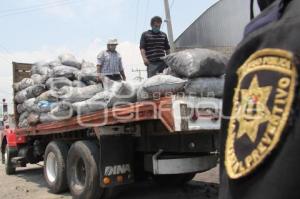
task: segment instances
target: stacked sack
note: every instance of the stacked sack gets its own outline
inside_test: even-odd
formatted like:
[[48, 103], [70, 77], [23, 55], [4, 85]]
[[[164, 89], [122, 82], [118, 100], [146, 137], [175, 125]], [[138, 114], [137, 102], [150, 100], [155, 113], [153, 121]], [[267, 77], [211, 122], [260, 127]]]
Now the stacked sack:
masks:
[[[25, 128], [41, 123], [45, 123], [67, 119], [78, 113], [83, 109], [82, 113], [90, 113], [106, 107], [111, 107], [114, 101], [122, 100], [125, 102], [132, 102], [136, 101], [136, 88], [125, 82], [115, 82], [103, 77], [103, 84], [97, 84], [97, 70], [95, 65], [86, 61], [78, 62], [74, 56], [70, 54], [65, 54], [58, 57], [58, 60], [51, 62], [40, 62], [33, 65], [31, 72], [31, 78], [26, 78], [19, 82], [14, 84], [13, 86], [16, 93], [15, 97], [15, 101], [17, 104], [17, 112], [20, 114], [18, 127]], [[103, 102], [100, 107], [93, 102], [98, 102], [102, 100]]]
[[176, 94], [181, 93], [194, 96], [205, 97], [222, 98], [224, 85], [224, 76], [226, 65], [228, 61], [225, 56], [218, 52], [206, 49], [189, 49], [179, 52], [173, 53], [165, 57], [164, 60], [168, 67], [163, 74], [158, 75], [148, 79], [141, 85], [138, 91], [138, 101], [157, 98], [171, 94]]

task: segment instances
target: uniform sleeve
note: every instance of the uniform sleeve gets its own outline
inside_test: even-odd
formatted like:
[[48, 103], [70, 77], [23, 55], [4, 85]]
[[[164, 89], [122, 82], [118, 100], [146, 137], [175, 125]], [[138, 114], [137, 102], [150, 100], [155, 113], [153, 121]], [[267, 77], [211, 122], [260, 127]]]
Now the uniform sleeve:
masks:
[[97, 65], [103, 65], [104, 61], [104, 52], [102, 52], [98, 54], [97, 59]]
[[165, 42], [164, 46], [166, 51], [169, 50], [170, 50], [170, 46], [169, 41], [167, 36], [167, 34], [165, 38]]
[[146, 46], [146, 40], [145, 33], [143, 33], [140, 40], [140, 49], [145, 49], [146, 48], [145, 44]]

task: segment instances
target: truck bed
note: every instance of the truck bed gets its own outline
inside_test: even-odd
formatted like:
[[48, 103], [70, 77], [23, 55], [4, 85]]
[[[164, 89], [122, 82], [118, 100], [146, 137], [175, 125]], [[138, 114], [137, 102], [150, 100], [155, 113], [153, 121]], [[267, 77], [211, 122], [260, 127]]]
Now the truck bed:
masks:
[[[146, 101], [134, 103], [127, 105], [106, 109], [89, 114], [79, 116], [75, 116], [70, 119], [48, 123], [42, 124], [29, 128], [18, 128], [15, 130], [18, 135], [43, 135], [69, 132], [96, 127], [120, 124], [139, 122], [153, 120], [159, 120], [165, 127], [169, 133], [193, 131], [201, 130], [205, 131], [210, 130], [215, 131], [220, 129], [220, 118], [222, 107], [222, 100], [214, 98], [205, 98], [188, 96], [178, 96], [174, 95], [167, 97], [163, 97], [157, 100]], [[195, 117], [194, 112], [197, 113]]]
[[[123, 106], [111, 108], [80, 116], [75, 116], [70, 119], [48, 123], [41, 124], [28, 128], [18, 128], [14, 131], [19, 135], [44, 135], [56, 133], [62, 133], [89, 128], [101, 126], [112, 125], [124, 123], [128, 123], [144, 121], [149, 120], [160, 120], [170, 132], [174, 132], [174, 121], [172, 117], [172, 97], [166, 97], [159, 100], [134, 103], [130, 105]], [[156, 107], [164, 107], [163, 109]]]

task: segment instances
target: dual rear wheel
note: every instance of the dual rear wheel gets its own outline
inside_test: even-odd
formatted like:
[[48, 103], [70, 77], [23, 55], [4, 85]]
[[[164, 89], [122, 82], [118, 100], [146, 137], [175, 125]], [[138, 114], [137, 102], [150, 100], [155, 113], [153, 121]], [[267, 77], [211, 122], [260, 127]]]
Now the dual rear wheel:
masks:
[[[59, 141], [54, 141], [49, 143], [45, 151], [44, 162], [45, 162], [44, 171], [44, 176], [52, 193], [61, 193], [69, 189], [74, 199], [86, 199], [109, 198], [113, 195], [114, 190], [100, 188], [100, 181], [98, 165], [99, 165], [99, 149], [95, 142], [89, 141], [79, 141], [75, 143], [70, 147], [67, 143]], [[191, 174], [167, 175], [152, 176], [155, 181], [162, 185], [178, 185], [189, 181], [194, 177], [195, 173], [189, 173]]]
[[100, 198], [103, 190], [100, 186], [98, 167], [99, 163], [99, 150], [96, 144], [92, 142], [88, 141], [79, 141], [75, 143], [69, 148], [68, 144], [58, 141], [54, 141], [49, 143], [46, 149], [45, 153], [45, 157], [44, 176], [50, 189], [52, 193], [61, 193], [69, 189], [74, 199], [93, 199]]
[[69, 154], [67, 160], [67, 177], [70, 191], [74, 199], [93, 199], [100, 198], [104, 190], [100, 187], [100, 179], [98, 170], [99, 160], [99, 150], [97, 146], [93, 142], [85, 141], [79, 141], [72, 145], [70, 149]]

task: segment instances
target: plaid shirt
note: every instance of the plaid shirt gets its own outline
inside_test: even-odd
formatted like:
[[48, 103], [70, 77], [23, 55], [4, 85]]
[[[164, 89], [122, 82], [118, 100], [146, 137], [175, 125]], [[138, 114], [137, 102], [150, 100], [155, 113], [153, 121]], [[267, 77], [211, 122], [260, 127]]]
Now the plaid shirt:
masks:
[[122, 59], [119, 53], [115, 51], [116, 52], [112, 52], [110, 51], [106, 50], [99, 53], [99, 55], [97, 57], [97, 61], [98, 65], [101, 65], [101, 69], [100, 73], [105, 75], [109, 75], [120, 74], [120, 72], [124, 70], [123, 68]]

